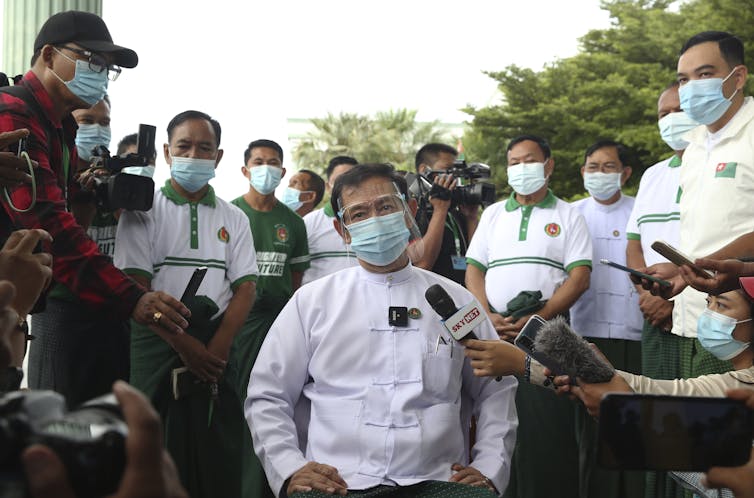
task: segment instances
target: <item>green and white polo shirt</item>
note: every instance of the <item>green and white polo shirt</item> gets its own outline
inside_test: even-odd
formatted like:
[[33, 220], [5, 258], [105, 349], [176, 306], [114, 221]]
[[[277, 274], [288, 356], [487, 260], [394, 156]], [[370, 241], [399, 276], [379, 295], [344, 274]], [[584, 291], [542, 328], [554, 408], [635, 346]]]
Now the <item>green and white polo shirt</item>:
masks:
[[253, 235], [253, 243], [259, 268], [259, 276], [256, 290], [257, 302], [264, 298], [289, 299], [293, 293], [291, 275], [291, 271], [304, 272], [309, 266], [309, 255], [306, 228], [301, 217], [278, 200], [271, 211], [265, 212], [253, 209], [241, 196], [230, 202], [240, 208], [246, 216]]
[[195, 203], [189, 201], [176, 192], [168, 180], [163, 188], [155, 192], [153, 206], [149, 212], [125, 211], [120, 216], [116, 239], [114, 263], [127, 274], [142, 276], [151, 279], [152, 289], [164, 291], [177, 298], [181, 296], [196, 267], [207, 266], [208, 270], [197, 294], [205, 296], [215, 302], [221, 312], [225, 310], [237, 286], [246, 281], [256, 281], [257, 265], [254, 251], [249, 249], [254, 244], [247, 220], [242, 211], [216, 196], [211, 186], [202, 199]]
[[323, 208], [312, 212], [303, 217], [306, 228], [310, 258], [310, 267], [304, 272], [302, 284], [307, 283], [345, 268], [358, 265], [358, 261], [354, 253], [335, 229], [333, 222], [335, 218], [330, 203]]
[[662, 262], [668, 261], [651, 248], [651, 244], [657, 240], [663, 240], [675, 247], [679, 247], [680, 227], [680, 209], [679, 205], [681, 194], [679, 181], [680, 173], [681, 158], [675, 155], [649, 168], [643, 173], [633, 209], [628, 220], [626, 230], [626, 236], [628, 240], [640, 240], [644, 258], [647, 266]]
[[544, 299], [549, 299], [568, 276], [568, 272], [576, 266], [592, 266], [592, 242], [583, 216], [572, 206], [556, 197], [548, 190], [547, 196], [536, 205], [523, 206], [515, 198], [514, 193], [505, 201], [498, 202], [485, 209], [466, 253], [468, 263], [485, 272], [485, 288], [489, 304], [497, 311], [505, 311], [508, 302], [520, 292], [526, 290], [541, 290]]

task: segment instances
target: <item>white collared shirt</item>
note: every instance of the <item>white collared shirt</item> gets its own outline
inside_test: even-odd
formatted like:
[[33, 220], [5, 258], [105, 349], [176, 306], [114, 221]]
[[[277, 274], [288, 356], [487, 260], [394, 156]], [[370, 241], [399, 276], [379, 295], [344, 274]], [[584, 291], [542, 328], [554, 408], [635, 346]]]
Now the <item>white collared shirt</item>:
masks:
[[[423, 295], [428, 287], [439, 282], [460, 308], [474, 298], [465, 288], [436, 274], [407, 265], [404, 269], [388, 274], [371, 273], [359, 266], [343, 270], [301, 287], [286, 305], [271, 328], [252, 370], [244, 409], [257, 453], [274, 492], [279, 493], [285, 480], [310, 460], [336, 467], [350, 489], [363, 489], [382, 484], [408, 485], [427, 480], [449, 480], [453, 462], [468, 464], [468, 420], [473, 410], [478, 420], [471, 464], [492, 480], [498, 489], [506, 489], [517, 424], [515, 405], [516, 380], [510, 376], [499, 381], [474, 376], [460, 344], [454, 342]], [[300, 449], [294, 408], [302, 395], [310, 402], [307, 446]], [[406, 326], [389, 325], [388, 310], [391, 306], [407, 307], [411, 316]], [[479, 338], [499, 339], [488, 319], [474, 331]]]
[[334, 216], [328, 216], [324, 209], [319, 209], [307, 214], [303, 219], [306, 227], [310, 261], [310, 267], [304, 271], [302, 284], [308, 283], [335, 272], [346, 268], [358, 265], [357, 259], [354, 253], [335, 229], [333, 224]]
[[614, 339], [641, 340], [643, 317], [638, 305], [638, 293], [625, 272], [600, 263], [600, 259], [607, 259], [622, 265], [626, 266], [626, 238], [625, 227], [634, 205], [634, 197], [622, 195], [618, 201], [609, 205], [599, 204], [592, 196], [578, 201], [572, 205], [583, 214], [592, 239], [593, 261], [590, 286], [570, 309], [570, 319], [573, 329], [584, 337], [592, 337]]

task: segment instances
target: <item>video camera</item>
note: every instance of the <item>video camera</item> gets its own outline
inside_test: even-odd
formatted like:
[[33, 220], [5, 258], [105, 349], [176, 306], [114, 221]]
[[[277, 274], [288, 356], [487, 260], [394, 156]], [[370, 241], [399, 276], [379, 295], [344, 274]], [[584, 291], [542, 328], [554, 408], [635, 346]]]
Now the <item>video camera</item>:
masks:
[[[407, 179], [411, 195], [417, 199], [422, 209], [431, 210], [431, 204], [427, 201], [432, 197], [437, 197], [444, 200], [451, 200], [451, 206], [466, 205], [481, 205], [485, 208], [495, 202], [495, 189], [493, 184], [476, 180], [490, 178], [491, 172], [489, 165], [481, 163], [475, 163], [467, 164], [465, 160], [456, 160], [448, 170], [433, 170], [421, 175], [409, 173]], [[446, 189], [433, 183], [438, 174], [451, 174], [457, 179], [468, 182], [467, 184], [457, 186], [452, 190]]]
[[148, 166], [155, 147], [156, 128], [151, 125], [140, 124], [137, 142], [137, 152], [123, 157], [111, 157], [108, 148], [101, 146], [96, 147], [93, 152], [93, 169], [105, 169], [109, 174], [94, 177], [95, 181], [94, 195], [98, 208], [110, 212], [120, 209], [143, 211], [151, 210], [154, 194], [154, 182], [152, 178], [122, 172], [123, 168], [135, 166]]
[[116, 400], [112, 394], [94, 399], [65, 414], [65, 400], [61, 395], [52, 391], [14, 391], [0, 397], [0, 497], [5, 498], [27, 497], [28, 493], [21, 457], [22, 452], [31, 444], [42, 444], [52, 449], [64, 464], [70, 483], [77, 497], [99, 497], [112, 494], [118, 489], [126, 463], [126, 454], [125, 450], [127, 429]]

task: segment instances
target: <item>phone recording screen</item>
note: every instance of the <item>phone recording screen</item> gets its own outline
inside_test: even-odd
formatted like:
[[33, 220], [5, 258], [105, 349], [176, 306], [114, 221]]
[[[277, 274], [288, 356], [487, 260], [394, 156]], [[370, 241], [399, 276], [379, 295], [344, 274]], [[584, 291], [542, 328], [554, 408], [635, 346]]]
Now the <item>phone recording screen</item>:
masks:
[[749, 460], [752, 444], [752, 425], [751, 412], [743, 403], [725, 398], [702, 398], [642, 395], [608, 395], [602, 400], [599, 423], [600, 443], [598, 455], [601, 464], [612, 469], [704, 471], [713, 466], [739, 466]]

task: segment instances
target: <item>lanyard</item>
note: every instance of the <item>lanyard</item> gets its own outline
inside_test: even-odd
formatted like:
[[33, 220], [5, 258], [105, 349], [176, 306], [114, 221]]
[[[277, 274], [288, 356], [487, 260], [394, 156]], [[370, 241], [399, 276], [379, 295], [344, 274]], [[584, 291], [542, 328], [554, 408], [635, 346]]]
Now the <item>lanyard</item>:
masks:
[[466, 242], [460, 229], [457, 222], [452, 214], [448, 212], [445, 223], [445, 225], [453, 234], [456, 251], [456, 255], [461, 256], [463, 255], [461, 251], [461, 241], [463, 240], [464, 247], [466, 246]]
[[63, 189], [64, 191], [64, 197], [67, 208], [70, 209], [69, 205], [68, 194], [68, 187], [70, 168], [70, 155], [68, 147], [63, 138], [62, 143], [62, 157], [64, 177], [63, 181], [64, 181]]

